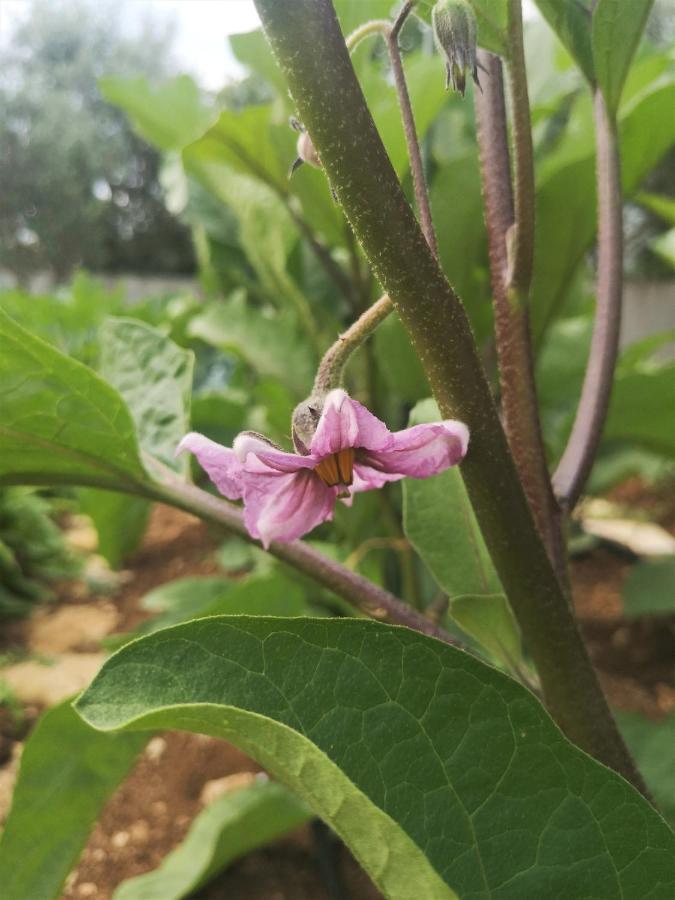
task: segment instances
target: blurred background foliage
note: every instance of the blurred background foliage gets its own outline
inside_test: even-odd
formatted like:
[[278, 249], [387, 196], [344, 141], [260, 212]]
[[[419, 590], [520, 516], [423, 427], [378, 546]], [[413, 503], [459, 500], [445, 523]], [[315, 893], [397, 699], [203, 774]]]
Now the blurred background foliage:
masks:
[[[93, 368], [101, 367], [100, 330], [109, 316], [133, 316], [196, 355], [190, 427], [226, 444], [245, 427], [287, 444], [291, 409], [309, 391], [319, 355], [380, 292], [321, 171], [304, 165], [289, 179], [297, 136], [288, 123], [295, 109], [260, 30], [230, 37], [231, 49], [246, 75], [217, 92], [205, 92], [188, 76], [175, 71], [170, 32], [153, 24], [132, 39], [118, 28], [112, 4], [38, 4], [18, 30], [0, 78], [1, 179], [6, 191], [0, 217], [1, 265], [23, 280], [38, 269], [50, 269], [60, 287], [40, 297], [18, 287], [1, 293], [1, 306], [24, 326]], [[581, 74], [546, 23], [538, 18], [527, 22], [526, 38], [537, 171], [537, 239], [532, 314], [545, 438], [552, 466], [562, 451], [572, 420], [584, 370], [592, 320], [595, 224], [594, 143], [590, 94]], [[406, 73], [426, 163], [443, 268], [465, 303], [487, 370], [496, 377], [490, 290], [472, 101], [444, 91], [443, 68], [426, 25], [412, 18], [402, 37]], [[673, 16], [661, 2], [634, 63], [619, 108], [627, 225], [627, 272], [639, 293], [641, 280], [673, 279], [675, 70], [672, 52]], [[675, 443], [672, 424], [662, 410], [675, 407], [671, 333], [658, 333], [624, 348], [606, 435], [590, 489], [601, 492], [633, 472], [651, 481], [671, 477]], [[343, 509], [311, 539], [331, 539], [332, 552], [422, 607], [446, 587], [403, 542], [403, 490], [412, 509], [418, 487], [412, 483], [361, 496], [348, 514]], [[404, 427], [413, 409], [430, 391], [401, 324], [392, 316], [351, 364], [347, 387], [394, 428]], [[353, 53], [355, 67], [387, 150], [410, 198], [412, 194], [403, 132], [384, 47], [371, 38]], [[112, 566], [120, 566], [142, 537], [147, 511], [143, 502], [87, 490], [68, 495], [97, 524], [101, 550]], [[96, 273], [195, 273], [197, 288], [130, 303], [122, 288], [110, 290], [82, 269]], [[336, 0], [345, 34], [363, 21], [363, 3]], [[368, 17], [389, 16], [391, 0], [371, 0]]]

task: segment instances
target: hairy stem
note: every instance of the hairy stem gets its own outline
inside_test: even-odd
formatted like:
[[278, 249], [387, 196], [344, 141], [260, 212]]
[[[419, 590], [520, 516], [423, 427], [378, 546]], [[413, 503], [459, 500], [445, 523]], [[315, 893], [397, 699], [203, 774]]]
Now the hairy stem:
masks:
[[323, 395], [341, 384], [344, 370], [347, 363], [352, 354], [357, 350], [394, 308], [389, 296], [385, 294], [372, 304], [338, 339], [327, 351], [321, 361], [316, 374], [313, 390], [313, 395]]
[[481, 50], [478, 58], [485, 73], [483, 93], [475, 91], [475, 100], [483, 195], [488, 238], [503, 421], [510, 449], [538, 529], [562, 585], [567, 585], [565, 553], [557, 506], [550, 482], [541, 430], [529, 325], [528, 303], [512, 295], [528, 288], [513, 288], [510, 284], [508, 241], [516, 224], [501, 63], [498, 57]]
[[[367, 616], [393, 624], [403, 625], [448, 643], [459, 645], [453, 637], [385, 589], [300, 541], [288, 543], [272, 542], [268, 552], [332, 591]], [[251, 543], [258, 544], [249, 534], [244, 524], [242, 512], [235, 506], [189, 484], [163, 473], [163, 481], [144, 488], [144, 494], [155, 501], [164, 502], [184, 510], [236, 534]]]
[[508, 0], [507, 13], [508, 17], [509, 62], [507, 67], [510, 91], [512, 119], [514, 182], [514, 225], [509, 263], [511, 268], [509, 284], [520, 296], [522, 302], [526, 304], [532, 277], [535, 228], [535, 189], [534, 166], [530, 111], [524, 49], [521, 0]]
[[480, 526], [539, 673], [547, 706], [567, 735], [588, 752], [621, 773], [644, 791], [644, 786], [614, 722], [567, 603], [539, 536], [510, 454], [478, 355], [466, 314], [439, 267], [406, 200], [371, 117], [352, 67], [331, 0], [295, 0], [281, 5], [277, 0], [255, 0], [265, 32], [340, 202], [378, 278], [393, 301], [419, 355], [443, 416], [464, 419], [471, 431], [471, 446], [461, 469]]
[[554, 489], [562, 507], [569, 512], [573, 508], [583, 489], [591, 470], [599, 446], [608, 409], [619, 347], [623, 277], [622, 191], [616, 122], [609, 114], [601, 91], [596, 88], [594, 98], [596, 146], [596, 175], [598, 206], [598, 248], [596, 292], [596, 313], [588, 361], [581, 395], [571, 434], [553, 479]]
[[411, 103], [398, 43], [399, 33], [417, 0], [407, 0], [393, 24], [386, 20], [374, 20], [365, 23], [354, 31], [345, 41], [350, 52], [365, 38], [374, 34], [381, 34], [387, 45], [403, 124], [413, 183], [415, 197], [423, 233], [434, 255], [438, 256], [437, 240], [432, 217], [421, 152]]

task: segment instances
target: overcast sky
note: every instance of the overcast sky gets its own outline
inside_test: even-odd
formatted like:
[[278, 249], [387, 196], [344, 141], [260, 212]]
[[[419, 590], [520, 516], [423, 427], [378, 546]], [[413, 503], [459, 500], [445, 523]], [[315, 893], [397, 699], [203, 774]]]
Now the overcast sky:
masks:
[[[226, 35], [254, 30], [260, 23], [252, 0], [129, 0], [121, 5], [124, 15], [130, 19], [130, 24], [146, 15], [158, 18], [167, 18], [176, 23], [175, 36], [176, 53], [183, 69], [195, 75], [204, 87], [215, 90], [220, 88], [225, 81], [240, 74], [241, 68], [229, 52], [226, 39]], [[0, 41], [4, 44], [10, 40], [13, 27], [25, 12], [30, 0], [0, 0]]]
[[[176, 24], [175, 35], [177, 56], [183, 70], [194, 75], [205, 88], [216, 90], [222, 87], [225, 82], [240, 75], [242, 69], [229, 51], [226, 35], [254, 30], [260, 23], [252, 0], [128, 0], [119, 7], [132, 26], [135, 20], [147, 15], [159, 18], [167, 18]], [[30, 0], [0, 0], [0, 45], [10, 41], [13, 25], [25, 12]], [[524, 0], [525, 15], [534, 13], [532, 0]], [[365, 9], [368, 0], [363, 0]]]

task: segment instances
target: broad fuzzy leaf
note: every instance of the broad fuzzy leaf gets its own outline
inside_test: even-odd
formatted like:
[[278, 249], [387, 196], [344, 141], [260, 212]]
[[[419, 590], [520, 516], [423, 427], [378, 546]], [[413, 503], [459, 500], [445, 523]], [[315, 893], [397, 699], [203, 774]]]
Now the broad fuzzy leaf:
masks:
[[176, 459], [175, 450], [180, 440], [189, 430], [189, 418], [194, 362], [194, 354], [177, 346], [174, 342], [157, 330], [133, 319], [109, 318], [101, 328], [101, 347], [100, 372], [120, 393], [126, 402], [135, 422], [142, 449], [176, 471], [187, 471], [188, 461], [185, 457]]
[[0, 311], [0, 403], [2, 407], [0, 422], [0, 483], [67, 483], [88, 484], [117, 489], [136, 485], [148, 479], [140, 459], [134, 423], [124, 402], [116, 390], [90, 369], [60, 353], [44, 342], [28, 333]]
[[284, 782], [346, 841], [380, 889], [392, 900], [453, 898], [516, 900], [545, 897], [670, 898], [675, 890], [675, 836], [642, 796], [625, 781], [567, 742], [534, 696], [512, 680], [457, 649], [403, 628], [363, 621], [221, 617], [178, 626], [133, 643], [112, 657], [77, 704], [78, 711], [91, 725], [104, 730], [164, 727], [204, 732], [235, 742]]
[[135, 130], [146, 140], [162, 151], [180, 149], [205, 131], [214, 114], [204, 103], [200, 90], [194, 81], [187, 75], [179, 75], [154, 89], [144, 76], [127, 78], [117, 77], [107, 77], [99, 80], [99, 89], [107, 101], [121, 108], [128, 116]]

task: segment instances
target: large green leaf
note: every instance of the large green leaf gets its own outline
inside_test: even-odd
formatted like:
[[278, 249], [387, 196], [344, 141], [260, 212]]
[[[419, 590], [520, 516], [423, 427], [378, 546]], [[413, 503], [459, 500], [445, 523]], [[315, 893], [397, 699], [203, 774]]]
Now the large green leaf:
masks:
[[180, 149], [205, 131], [214, 114], [204, 103], [202, 95], [196, 83], [187, 75], [181, 75], [154, 88], [144, 76], [134, 77], [107, 77], [99, 80], [99, 88], [105, 99], [124, 110], [138, 134], [162, 151]]
[[259, 374], [274, 377], [290, 387], [299, 395], [305, 396], [311, 387], [313, 367], [312, 357], [305, 341], [301, 340], [288, 317], [275, 314], [266, 314], [247, 305], [242, 295], [231, 297], [226, 303], [216, 302], [208, 305], [203, 313], [192, 320], [189, 331], [191, 335], [224, 350], [234, 351], [249, 363]]
[[25, 331], [0, 310], [0, 402], [2, 409], [0, 420], [0, 483], [59, 482], [98, 485], [115, 489], [137, 485], [148, 479], [141, 462], [133, 420], [124, 402], [115, 389], [87, 367], [60, 353], [44, 342]]
[[190, 895], [237, 858], [284, 835], [306, 822], [309, 816], [308, 812], [288, 790], [278, 783], [262, 781], [222, 796], [196, 817], [184, 842], [168, 856], [157, 870], [123, 882], [113, 895], [113, 900], [179, 900]]
[[192, 351], [182, 349], [159, 331], [136, 320], [121, 318], [109, 318], [101, 328], [101, 345], [100, 372], [120, 393], [126, 402], [135, 422], [141, 446], [149, 454], [177, 471], [187, 471], [188, 460], [184, 458], [176, 459], [175, 450], [180, 440], [189, 430], [189, 417], [194, 359]]
[[569, 52], [589, 82], [594, 82], [593, 52], [591, 45], [591, 15], [588, 2], [581, 0], [566, 0], [562, 2], [558, 0], [535, 0], [540, 11], [560, 40]]
[[623, 86], [634, 54], [654, 0], [605, 0], [598, 0], [593, 9], [592, 22], [592, 49], [595, 75], [611, 115], [618, 107]]
[[[573, 275], [595, 237], [596, 227], [594, 156], [592, 150], [592, 139], [589, 134], [581, 143], [590, 149], [577, 159], [564, 158], [559, 166], [549, 160], [537, 191], [537, 229], [531, 309], [534, 339], [539, 343], [547, 327], [562, 310]], [[622, 176], [624, 193], [628, 198], [638, 189], [642, 181], [672, 144], [675, 137], [675, 118], [671, 114], [675, 104], [675, 82], [664, 79], [640, 93], [619, 112], [619, 129], [622, 159]]]
[[623, 439], [638, 444], [675, 458], [675, 432], [671, 416], [665, 412], [675, 410], [675, 364], [671, 364], [649, 371], [631, 371], [617, 375], [604, 434], [605, 439]]
[[[405, 533], [440, 585], [450, 598], [463, 595], [489, 595], [501, 592], [501, 586], [491, 561], [458, 469], [454, 468], [430, 479], [404, 479], [403, 484]], [[410, 425], [439, 420], [438, 408], [433, 400], [425, 400], [416, 405], [410, 417]]]
[[172, 727], [212, 734], [237, 743], [296, 793], [344, 839], [389, 900], [453, 897], [510, 900], [547, 897], [670, 898], [675, 890], [675, 836], [645, 800], [627, 782], [568, 743], [531, 692], [462, 651], [409, 630], [367, 621], [220, 617], [174, 627], [128, 645], [109, 660], [76, 706], [88, 723], [103, 730]]
[[23, 751], [19, 776], [14, 792], [12, 808], [0, 841], [0, 890], [3, 900], [52, 900], [60, 896], [62, 884], [77, 860], [90, 831], [109, 796], [131, 767], [147, 736], [140, 734], [104, 734], [86, 725], [67, 701], [44, 714], [31, 735]]

